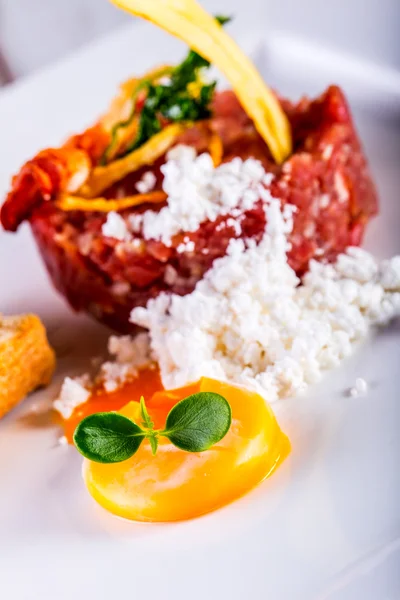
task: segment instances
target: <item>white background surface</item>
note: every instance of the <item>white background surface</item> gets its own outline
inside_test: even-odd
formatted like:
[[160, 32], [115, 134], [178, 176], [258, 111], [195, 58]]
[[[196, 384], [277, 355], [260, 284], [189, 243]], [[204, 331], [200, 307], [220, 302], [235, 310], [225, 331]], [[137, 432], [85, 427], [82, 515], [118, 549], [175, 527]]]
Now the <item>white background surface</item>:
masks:
[[[345, 50], [379, 63], [383, 63], [400, 68], [400, 41], [398, 33], [400, 21], [400, 2], [396, 0], [336, 0], [330, 3], [323, 0], [226, 0], [202, 0], [202, 4], [215, 13], [224, 12], [237, 15], [242, 24], [246, 21], [250, 24], [256, 19], [265, 32], [280, 29]], [[15, 76], [24, 75], [63, 56], [74, 49], [123, 23], [127, 23], [131, 18], [110, 4], [108, 0], [0, 0], [0, 46]]]
[[[40, 415], [64, 373], [85, 368], [85, 360], [104, 349], [106, 331], [84, 317], [75, 317], [51, 288], [26, 226], [15, 236], [0, 232], [0, 309], [6, 312], [35, 311], [43, 317], [60, 356], [58, 376], [51, 389], [35, 395], [0, 423], [0, 597], [10, 600], [130, 597], [226, 600], [241, 600], [246, 597], [263, 600], [399, 600], [400, 527], [399, 518], [400, 484], [399, 390], [400, 324], [377, 334], [340, 369], [330, 375], [305, 398], [285, 401], [277, 409], [279, 418], [293, 445], [292, 455], [271, 479], [233, 505], [197, 520], [176, 525], [138, 525], [117, 520], [94, 505], [86, 493], [80, 475], [80, 458], [72, 447], [57, 447], [58, 430]], [[87, 124], [103, 108], [118, 81], [159, 61], [162, 46], [164, 59], [180, 57], [183, 46], [147, 25], [126, 29], [62, 63], [0, 94], [3, 148], [7, 148], [0, 163], [0, 193], [6, 189], [10, 175], [24, 159], [43, 146], [58, 143], [63, 137]], [[292, 94], [320, 90], [333, 78], [344, 83], [355, 105], [359, 127], [375, 172], [382, 199], [382, 214], [369, 228], [368, 244], [380, 257], [400, 252], [399, 230], [400, 88], [395, 72], [382, 71], [376, 88], [375, 70], [364, 64], [349, 72], [349, 63], [332, 54], [320, 64], [319, 53], [280, 36], [261, 37], [254, 31], [241, 36], [244, 47], [251, 48], [261, 70], [277, 87]], [[349, 399], [344, 393], [360, 375], [368, 381], [371, 390], [365, 398]], [[39, 415], [31, 413], [32, 404], [39, 404]]]

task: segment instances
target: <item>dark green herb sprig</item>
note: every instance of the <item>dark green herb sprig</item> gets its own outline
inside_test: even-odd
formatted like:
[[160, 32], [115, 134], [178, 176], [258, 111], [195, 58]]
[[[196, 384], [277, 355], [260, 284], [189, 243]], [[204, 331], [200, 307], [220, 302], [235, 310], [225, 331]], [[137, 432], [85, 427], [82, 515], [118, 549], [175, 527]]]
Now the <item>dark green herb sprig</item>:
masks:
[[201, 452], [207, 450], [222, 439], [227, 433], [230, 427], [232, 418], [230, 405], [225, 398], [218, 394], [211, 392], [198, 392], [179, 402], [172, 408], [167, 417], [165, 428], [156, 430], [142, 398], [140, 404], [142, 422], [140, 426], [128, 418], [115, 412], [104, 412], [90, 415], [80, 422], [74, 432], [74, 443], [80, 454], [93, 461], [103, 463], [115, 463], [125, 461], [136, 453], [144, 439], [148, 439], [151, 446], [153, 455], [157, 452], [159, 436], [166, 437], [177, 447], [188, 452]]
[[[131, 114], [128, 119], [115, 125], [111, 134], [112, 139], [103, 156], [101, 161], [104, 165], [107, 160], [110, 151], [114, 146], [117, 134], [120, 129], [129, 125], [134, 117], [138, 92], [146, 90], [146, 98], [142, 109], [140, 113], [138, 131], [135, 139], [126, 148], [124, 152], [120, 157], [140, 147], [153, 136], [162, 130], [161, 118], [174, 122], [197, 121], [209, 118], [211, 114], [210, 107], [217, 81], [201, 85], [198, 95], [191, 94], [190, 84], [199, 81], [199, 70], [210, 67], [210, 62], [191, 49], [187, 56], [180, 65], [176, 66], [168, 76], [168, 82], [164, 84], [154, 84], [150, 81], [144, 80], [134, 92], [134, 104]], [[221, 26], [231, 21], [231, 17], [222, 16], [214, 17]]]

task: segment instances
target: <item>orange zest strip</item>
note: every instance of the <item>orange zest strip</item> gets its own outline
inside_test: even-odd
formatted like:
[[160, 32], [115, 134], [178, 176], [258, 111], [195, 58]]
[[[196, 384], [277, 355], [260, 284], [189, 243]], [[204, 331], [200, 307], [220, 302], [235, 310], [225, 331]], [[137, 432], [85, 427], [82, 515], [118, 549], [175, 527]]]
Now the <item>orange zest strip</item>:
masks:
[[65, 211], [74, 211], [78, 210], [82, 211], [107, 212], [115, 211], [116, 212], [146, 203], [153, 203], [155, 204], [163, 202], [167, 199], [167, 194], [161, 190], [147, 193], [134, 195], [119, 199], [109, 199], [101, 197], [90, 199], [65, 194], [61, 194], [57, 197], [56, 202], [57, 207]]
[[91, 173], [87, 182], [79, 191], [80, 196], [87, 198], [94, 198], [100, 194], [114, 183], [120, 180], [127, 175], [146, 165], [150, 166], [172, 146], [178, 137], [190, 125], [186, 124], [173, 124], [167, 126], [159, 133], [155, 135], [138, 149], [131, 152], [122, 158], [116, 160], [105, 166], [95, 167]]

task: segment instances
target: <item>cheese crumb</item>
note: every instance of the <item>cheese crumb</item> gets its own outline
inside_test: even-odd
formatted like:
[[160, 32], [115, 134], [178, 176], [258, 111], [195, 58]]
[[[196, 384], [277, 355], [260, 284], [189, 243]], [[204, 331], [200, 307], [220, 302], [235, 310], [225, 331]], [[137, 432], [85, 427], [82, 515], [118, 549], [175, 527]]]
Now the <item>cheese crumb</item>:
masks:
[[74, 378], [66, 377], [62, 386], [59, 398], [53, 402], [53, 406], [65, 419], [69, 419], [76, 407], [86, 402], [90, 398], [92, 385], [103, 386], [107, 392], [113, 392], [130, 379], [136, 376], [139, 370], [155, 366], [152, 356], [149, 337], [146, 333], [140, 333], [135, 337], [127, 336], [110, 336], [108, 343], [108, 350], [112, 360], [103, 363], [96, 378], [93, 382], [87, 374]]
[[349, 393], [351, 397], [359, 397], [364, 396], [367, 394], [368, 390], [368, 383], [362, 378], [357, 378], [355, 382], [355, 386], [350, 389]]
[[129, 239], [129, 234], [127, 226], [122, 216], [115, 212], [113, 211], [108, 213], [107, 218], [105, 222], [102, 226], [102, 231], [103, 235], [122, 241]]
[[108, 361], [102, 365], [97, 382], [103, 384], [106, 391], [110, 392], [114, 391], [130, 378], [134, 377], [140, 369], [150, 367], [153, 363], [148, 335], [146, 333], [142, 333], [133, 338], [129, 335], [123, 336], [111, 336], [108, 345], [108, 350], [113, 360]]
[[144, 194], [149, 192], [153, 190], [155, 186], [157, 180], [155, 175], [152, 171], [148, 171], [143, 174], [143, 175], [141, 179], [136, 184], [136, 188], [139, 193]]
[[380, 268], [380, 276], [382, 284], [386, 290], [395, 291], [400, 289], [400, 256], [396, 256], [391, 260], [386, 260], [381, 263]]
[[[62, 385], [59, 397], [54, 401], [53, 406], [56, 411], [58, 411], [65, 420], [70, 418], [76, 407], [88, 401], [91, 394], [89, 390], [82, 384], [82, 378], [74, 378], [66, 377]], [[84, 380], [86, 382], [86, 376]]]

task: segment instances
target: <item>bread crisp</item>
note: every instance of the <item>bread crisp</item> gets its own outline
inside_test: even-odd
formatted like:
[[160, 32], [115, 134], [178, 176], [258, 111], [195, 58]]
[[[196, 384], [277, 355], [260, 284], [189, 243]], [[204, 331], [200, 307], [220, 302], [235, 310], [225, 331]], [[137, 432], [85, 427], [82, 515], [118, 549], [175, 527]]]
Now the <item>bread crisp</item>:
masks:
[[6, 316], [0, 315], [0, 419], [37, 387], [47, 385], [51, 380], [55, 366], [55, 354], [48, 342], [45, 328], [38, 317], [34, 315]]

